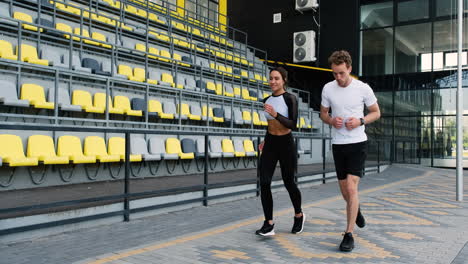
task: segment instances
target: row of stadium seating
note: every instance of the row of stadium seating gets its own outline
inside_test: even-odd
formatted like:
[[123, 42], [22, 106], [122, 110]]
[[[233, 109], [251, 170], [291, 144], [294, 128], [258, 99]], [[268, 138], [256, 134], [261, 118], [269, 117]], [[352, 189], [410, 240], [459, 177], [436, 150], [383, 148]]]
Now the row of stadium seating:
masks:
[[[196, 81], [196, 76], [189, 74], [183, 74], [175, 76], [168, 71], [159, 68], [149, 67], [147, 73], [144, 65], [137, 65], [133, 67], [127, 64], [117, 62], [112, 64], [110, 60], [104, 58], [99, 63], [96, 57], [92, 58], [89, 54], [81, 59], [78, 53], [73, 52], [72, 59], [70, 62], [68, 54], [52, 46], [44, 46], [40, 52], [40, 56], [35, 46], [27, 44], [21, 44], [21, 49], [16, 48], [16, 55], [12, 44], [8, 41], [0, 39], [0, 58], [11, 60], [15, 60], [19, 59], [24, 62], [64, 69], [69, 69], [91, 73], [111, 77], [123, 78], [132, 81], [141, 82], [145, 82], [156, 85], [165, 85], [182, 89], [202, 90], [210, 93], [232, 97], [240, 97], [241, 93], [240, 88], [232, 85], [231, 83], [226, 83], [225, 88], [221, 87], [221, 83], [208, 79], [203, 82], [200, 80]], [[240, 75], [233, 74], [231, 67], [227, 69], [222, 65], [211, 63], [208, 68], [208, 72], [219, 71], [216, 73], [237, 78], [244, 77], [251, 82], [261, 81], [259, 79], [266, 81], [266, 77], [254, 73], [253, 79], [249, 79], [246, 71]], [[191, 66], [191, 60], [186, 60], [182, 59], [174, 61], [183, 66]], [[242, 98], [257, 101], [256, 97], [244, 94], [247, 91], [242, 91]], [[200, 59], [201, 67], [207, 66], [208, 62]], [[259, 98], [263, 98], [269, 95], [265, 90]], [[160, 60], [166, 61], [170, 57], [159, 57]], [[173, 81], [177, 78], [177, 84]]]
[[[80, 137], [67, 135], [61, 136], [57, 139], [57, 151], [52, 137], [44, 135], [32, 135], [28, 137], [26, 156], [25, 154], [22, 140], [20, 136], [9, 134], [0, 134], [0, 141], [0, 165], [6, 165], [10, 167], [27, 166], [36, 166], [41, 163], [47, 165], [119, 162], [125, 161], [125, 139], [121, 137], [109, 137], [107, 146], [103, 137], [95, 136], [88, 136], [84, 138], [83, 148]], [[185, 138], [180, 140], [173, 137], [165, 138], [155, 135], [150, 137], [147, 142], [143, 137], [132, 136], [130, 141], [130, 162], [203, 158], [205, 153], [204, 139], [197, 139]], [[231, 158], [254, 157], [258, 155], [252, 140], [248, 139], [232, 139], [227, 138], [221, 139], [217, 138], [209, 140], [209, 158]]]
[[[100, 114], [104, 114], [107, 108], [110, 114], [122, 115], [138, 117], [143, 117], [148, 110], [148, 120], [152, 121], [157, 120], [178, 120], [176, 119], [199, 121], [206, 123], [208, 117], [209, 121], [220, 123], [231, 122], [231, 118], [235, 125], [247, 125], [252, 124], [256, 126], [266, 126], [267, 122], [265, 117], [263, 111], [259, 110], [242, 109], [238, 107], [233, 107], [231, 112], [231, 106], [221, 105], [213, 105], [208, 108], [206, 104], [186, 100], [176, 105], [173, 100], [162, 101], [156, 98], [149, 98], [147, 103], [144, 98], [130, 98], [124, 95], [117, 95], [112, 99], [109, 95], [106, 103], [106, 94], [103, 92], [98, 92], [93, 95], [88, 91], [76, 89], [72, 91], [71, 101], [68, 89], [61, 87], [58, 88], [57, 95], [58, 100], [54, 100], [55, 93], [53, 89], [49, 89], [47, 100], [46, 99], [46, 93], [43, 87], [37, 84], [31, 83], [25, 83], [21, 85], [19, 100], [16, 94], [16, 84], [10, 81], [0, 80], [0, 86], [4, 88], [0, 100], [4, 106], [21, 107], [32, 107], [38, 109], [47, 109], [52, 110], [56, 108], [54, 102], [58, 102], [58, 107], [60, 111], [91, 113]], [[311, 129], [312, 127], [308, 117], [299, 117], [298, 128]]]
[[[93, 26], [93, 32], [88, 31], [88, 27], [91, 31], [91, 26], [86, 25], [74, 24], [65, 20], [55, 19], [55, 23], [44, 16], [40, 18], [33, 19], [32, 15], [27, 14], [19, 11], [14, 11], [12, 16], [10, 16], [8, 9], [4, 9], [0, 15], [3, 17], [11, 17], [18, 20], [23, 22], [23, 28], [28, 30], [37, 31], [43, 31], [42, 26], [45, 28], [54, 28], [61, 31], [75, 34], [73, 38], [74, 40], [79, 41], [81, 37], [85, 37], [84, 43], [110, 48], [115, 44], [120, 45], [115, 30], [105, 31], [95, 31]], [[170, 32], [165, 32], [153, 30], [149, 30], [141, 34], [141, 39], [145, 40], [146, 38], [145, 34], [147, 34], [149, 38], [157, 40], [167, 44], [172, 42], [175, 47], [184, 48], [202, 53], [207, 52], [219, 60], [226, 60], [226, 65], [230, 64], [229, 61], [237, 63], [240, 65], [247, 65], [255, 68], [255, 64], [253, 62], [249, 62], [245, 56], [235, 52], [223, 52], [223, 50], [216, 47], [211, 47], [211, 42], [207, 43], [210, 46], [204, 45], [199, 45], [204, 42], [193, 42], [181, 36], [176, 38], [177, 34]], [[95, 15], [91, 17], [99, 21], [103, 20], [102, 16]], [[63, 34], [63, 37], [70, 38], [70, 34]], [[32, 21], [36, 21], [35, 25]], [[257, 69], [261, 71], [265, 69]]]

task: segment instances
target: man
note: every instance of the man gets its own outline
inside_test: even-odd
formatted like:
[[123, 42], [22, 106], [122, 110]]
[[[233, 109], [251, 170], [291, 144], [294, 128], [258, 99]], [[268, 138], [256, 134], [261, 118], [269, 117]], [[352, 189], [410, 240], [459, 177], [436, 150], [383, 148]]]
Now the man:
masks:
[[[380, 117], [380, 112], [377, 100], [371, 88], [366, 84], [351, 77], [352, 63], [351, 57], [347, 51], [336, 51], [329, 57], [329, 61], [335, 80], [326, 84], [323, 89], [322, 93], [321, 110], [320, 116], [323, 122], [332, 126], [332, 144], [334, 161], [340, 189], [343, 197], [346, 202], [347, 225], [343, 240], [340, 246], [340, 251], [352, 251], [354, 247], [354, 240], [352, 234], [355, 222], [361, 228], [365, 226], [365, 220], [360, 211], [358, 195], [358, 185], [363, 173], [367, 147], [367, 138], [364, 125], [374, 122]], [[370, 112], [365, 117], [364, 115], [364, 104]], [[330, 107], [332, 111], [331, 116], [329, 113]]]

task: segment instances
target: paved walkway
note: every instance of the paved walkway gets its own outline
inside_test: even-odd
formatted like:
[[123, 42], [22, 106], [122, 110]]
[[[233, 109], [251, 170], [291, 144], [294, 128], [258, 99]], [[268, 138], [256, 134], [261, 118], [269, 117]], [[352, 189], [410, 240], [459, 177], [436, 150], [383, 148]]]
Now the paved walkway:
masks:
[[[368, 222], [366, 227], [355, 231], [356, 248], [351, 254], [337, 251], [345, 225], [344, 203], [339, 193], [336, 182], [301, 189], [303, 194], [303, 208], [308, 220], [303, 233], [296, 235], [290, 233], [293, 212], [286, 192], [274, 193], [275, 206], [276, 236], [268, 238], [254, 236], [254, 231], [260, 227], [262, 222], [261, 204], [258, 198], [254, 198], [202, 207], [110, 225], [70, 232], [26, 242], [10, 244], [0, 244], [0, 263], [87, 263], [91, 264], [106, 263], [120, 264], [161, 263], [428, 263], [468, 263], [468, 203], [455, 201], [455, 171], [411, 166], [393, 165], [382, 173], [365, 176], [361, 184], [361, 208]], [[464, 180], [468, 186], [468, 174]]]

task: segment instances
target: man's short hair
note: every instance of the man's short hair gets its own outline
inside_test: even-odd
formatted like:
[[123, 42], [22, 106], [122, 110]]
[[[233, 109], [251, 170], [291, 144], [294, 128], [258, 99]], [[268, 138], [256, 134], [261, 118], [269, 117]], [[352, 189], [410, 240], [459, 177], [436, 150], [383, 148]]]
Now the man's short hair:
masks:
[[328, 59], [328, 61], [331, 67], [332, 64], [339, 65], [343, 63], [346, 63], [346, 66], [349, 67], [352, 65], [352, 59], [349, 53], [350, 52], [348, 52], [344, 50], [340, 50], [332, 53], [332, 54]]

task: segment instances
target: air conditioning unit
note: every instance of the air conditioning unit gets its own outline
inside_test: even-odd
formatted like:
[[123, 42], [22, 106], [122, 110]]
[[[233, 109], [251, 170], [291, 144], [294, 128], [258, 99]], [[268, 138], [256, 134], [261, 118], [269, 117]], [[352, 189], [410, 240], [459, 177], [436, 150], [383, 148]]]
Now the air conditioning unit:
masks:
[[319, 7], [318, 6], [318, 4], [317, 0], [296, 0], [296, 10], [299, 11], [304, 11]]
[[295, 31], [293, 39], [294, 42], [293, 47], [293, 60], [296, 64], [296, 62], [310, 62], [316, 60], [315, 55], [315, 33], [312, 29], [308, 31], [296, 32]]

